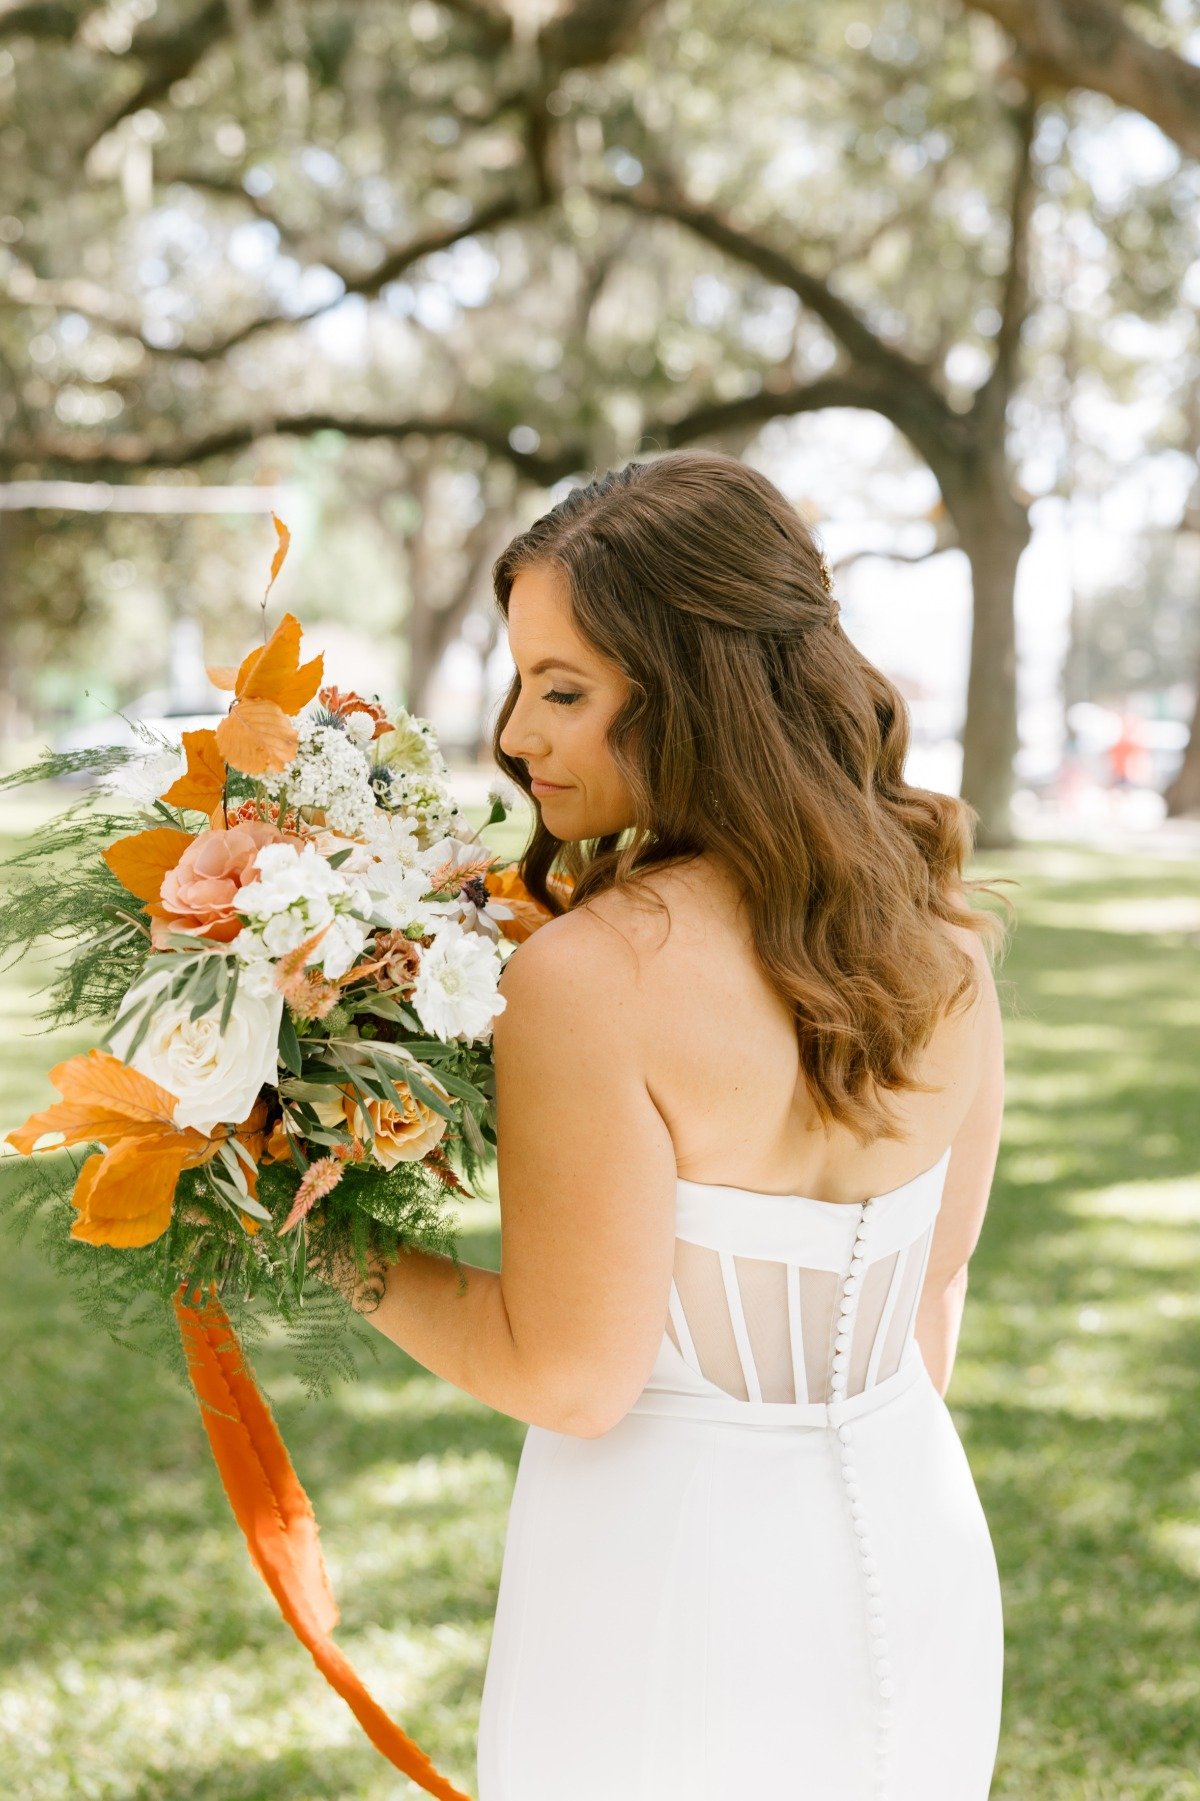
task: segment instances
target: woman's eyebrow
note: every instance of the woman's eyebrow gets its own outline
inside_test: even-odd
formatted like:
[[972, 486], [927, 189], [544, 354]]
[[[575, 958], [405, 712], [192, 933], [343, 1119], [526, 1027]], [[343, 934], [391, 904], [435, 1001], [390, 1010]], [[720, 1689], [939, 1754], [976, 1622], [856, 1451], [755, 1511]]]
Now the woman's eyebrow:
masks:
[[561, 669], [582, 677], [587, 678], [587, 672], [568, 662], [554, 658], [545, 658], [532, 666], [530, 671], [531, 675], [539, 675], [552, 668]]

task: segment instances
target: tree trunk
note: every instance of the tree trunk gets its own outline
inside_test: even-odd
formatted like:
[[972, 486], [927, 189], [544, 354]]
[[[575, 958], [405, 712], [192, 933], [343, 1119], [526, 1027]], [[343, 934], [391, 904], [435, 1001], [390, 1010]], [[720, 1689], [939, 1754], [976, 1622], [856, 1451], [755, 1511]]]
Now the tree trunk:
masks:
[[1018, 746], [1016, 643], [1014, 594], [1017, 567], [1031, 535], [1027, 511], [1012, 495], [1008, 469], [998, 467], [968, 492], [945, 496], [972, 572], [973, 617], [960, 794], [979, 812], [975, 844], [979, 849], [1006, 848], [1015, 842], [1011, 816], [1015, 756]]
[[1191, 721], [1189, 735], [1181, 767], [1165, 790], [1166, 813], [1169, 818], [1177, 818], [1200, 813], [1200, 660], [1198, 660], [1196, 675], [1196, 698]]

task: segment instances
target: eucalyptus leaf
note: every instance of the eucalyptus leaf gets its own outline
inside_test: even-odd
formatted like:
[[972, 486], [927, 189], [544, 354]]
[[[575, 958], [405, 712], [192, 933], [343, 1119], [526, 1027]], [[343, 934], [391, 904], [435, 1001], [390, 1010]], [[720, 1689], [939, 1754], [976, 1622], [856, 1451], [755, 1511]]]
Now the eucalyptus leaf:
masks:
[[219, 1032], [223, 1035], [228, 1025], [240, 977], [240, 965], [235, 959], [227, 966], [225, 998], [219, 1023]]
[[256, 1219], [270, 1223], [272, 1219], [271, 1212], [258, 1201], [247, 1193], [241, 1196], [239, 1204], [242, 1209]]
[[286, 1067], [298, 1078], [303, 1072], [303, 1060], [299, 1039], [289, 1012], [285, 1005], [281, 1017], [279, 1037], [279, 1053]]
[[485, 1156], [490, 1148], [482, 1135], [477, 1121], [470, 1107], [464, 1106], [462, 1110], [462, 1126], [465, 1140], [477, 1156]]
[[405, 1077], [406, 1082], [418, 1099], [448, 1120], [454, 1120], [454, 1107], [437, 1095], [411, 1071], [407, 1071]]

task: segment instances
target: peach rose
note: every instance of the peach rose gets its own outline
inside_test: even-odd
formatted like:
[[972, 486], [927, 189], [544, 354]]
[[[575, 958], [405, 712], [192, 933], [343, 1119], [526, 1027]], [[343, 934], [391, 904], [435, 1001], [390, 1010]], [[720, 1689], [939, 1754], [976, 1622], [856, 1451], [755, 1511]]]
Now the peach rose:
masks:
[[214, 828], [199, 834], [185, 850], [177, 865], [164, 876], [158, 902], [151, 904], [153, 948], [167, 950], [166, 933], [172, 930], [186, 931], [226, 944], [238, 936], [244, 924], [233, 909], [241, 887], [260, 878], [253, 861], [261, 847], [284, 840], [288, 835], [267, 821], [246, 821], [227, 828]]
[[[437, 1143], [446, 1129], [447, 1121], [443, 1116], [415, 1097], [399, 1078], [393, 1077], [404, 1104], [402, 1112], [389, 1100], [370, 1099], [368, 1109], [374, 1134], [374, 1160], [388, 1170], [401, 1162], [421, 1160]], [[352, 1090], [342, 1089], [334, 1099], [311, 1103], [323, 1126], [332, 1129], [346, 1127], [353, 1136], [365, 1139], [358, 1101]], [[426, 1072], [421, 1079], [448, 1102], [450, 1097], [437, 1079]]]

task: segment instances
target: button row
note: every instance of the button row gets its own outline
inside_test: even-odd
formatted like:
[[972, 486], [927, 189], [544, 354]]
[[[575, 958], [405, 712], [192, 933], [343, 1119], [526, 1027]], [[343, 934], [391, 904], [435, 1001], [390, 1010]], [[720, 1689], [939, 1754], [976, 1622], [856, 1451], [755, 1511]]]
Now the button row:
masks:
[[[887, 1801], [892, 1700], [895, 1686], [888, 1649], [878, 1565], [871, 1542], [854, 1453], [853, 1430], [843, 1419], [836, 1427], [842, 1478], [865, 1587], [868, 1632], [879, 1704], [877, 1712], [874, 1801]], [[849, 1267], [842, 1283], [829, 1385], [832, 1417], [839, 1419], [848, 1384], [848, 1367], [856, 1312], [866, 1263], [867, 1225], [873, 1202], [862, 1204]]]

